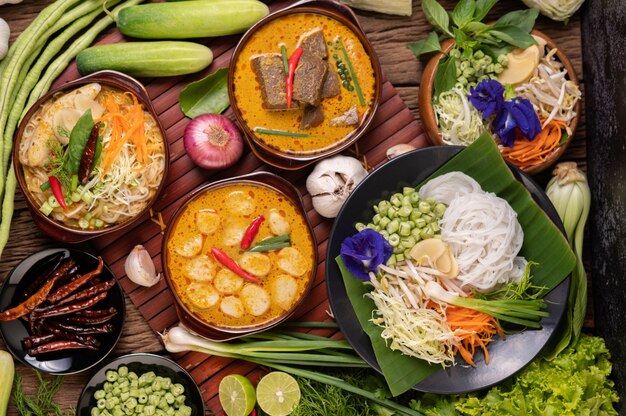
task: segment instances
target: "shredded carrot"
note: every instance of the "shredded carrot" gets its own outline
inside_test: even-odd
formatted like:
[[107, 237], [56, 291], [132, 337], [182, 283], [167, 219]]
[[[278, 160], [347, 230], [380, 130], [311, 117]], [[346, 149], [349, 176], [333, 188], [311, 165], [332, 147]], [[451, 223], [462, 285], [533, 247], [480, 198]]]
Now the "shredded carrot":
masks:
[[[166, 226], [163, 219], [161, 212], [157, 211], [156, 213], [151, 209], [149, 210], [150, 220], [159, 226], [161, 230], [161, 234], [165, 233]], [[155, 218], [155, 213], [156, 215], [157, 218]]]
[[447, 322], [451, 330], [456, 331], [456, 334], [460, 341], [459, 345], [455, 346], [455, 354], [458, 352], [467, 363], [475, 367], [473, 358], [477, 348], [483, 349], [484, 354], [487, 365], [489, 361], [489, 354], [487, 346], [492, 340], [492, 337], [496, 334], [504, 337], [504, 334], [496, 319], [487, 314], [467, 308], [450, 305], [445, 311]]
[[[549, 155], [558, 147], [562, 137], [562, 133], [567, 127], [565, 123], [561, 121], [553, 120], [531, 141], [525, 138], [520, 138], [515, 141], [513, 147], [505, 147], [501, 148], [501, 152], [504, 158], [522, 169], [527, 169], [544, 162]], [[541, 120], [542, 123], [546, 120]]]

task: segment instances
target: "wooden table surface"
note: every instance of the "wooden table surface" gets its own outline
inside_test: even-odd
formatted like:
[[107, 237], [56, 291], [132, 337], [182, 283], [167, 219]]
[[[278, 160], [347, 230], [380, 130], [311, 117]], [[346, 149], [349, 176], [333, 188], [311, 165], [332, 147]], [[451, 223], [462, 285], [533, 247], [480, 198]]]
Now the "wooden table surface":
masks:
[[[397, 89], [415, 117], [419, 119], [417, 104], [420, 77], [426, 61], [417, 60], [404, 45], [424, 37], [431, 29], [421, 10], [420, 0], [414, 0], [412, 17], [397, 17], [359, 11], [357, 13], [379, 57], [385, 75]], [[26, 208], [23, 197], [19, 190], [16, 196], [15, 212], [9, 242], [0, 260], [0, 283], [17, 263], [28, 255], [47, 247], [53, 247], [61, 245], [47, 237], [36, 228]], [[133, 352], [165, 353], [163, 346], [132, 303], [126, 299], [127, 312], [122, 337], [112, 355], [117, 356]], [[567, 26], [541, 17], [536, 27], [555, 40], [570, 58], [581, 83], [583, 79], [580, 18], [578, 14], [572, 18]], [[46, 5], [50, 4], [53, 0], [26, 0], [21, 3], [0, 6], [0, 17], [7, 21], [11, 29], [11, 43]], [[83, 385], [88, 379], [90, 372], [67, 377], [55, 400], [66, 410], [75, 405]], [[562, 159], [577, 161], [582, 167], [586, 165], [585, 120], [584, 111], [574, 141]], [[504, 0], [493, 11], [494, 18], [507, 11], [525, 7], [520, 0]], [[16, 370], [24, 376], [26, 392], [32, 392], [34, 376], [32, 371], [20, 364]], [[456, 2], [452, 0], [443, 0], [443, 4], [450, 10]], [[549, 172], [535, 179], [545, 185]], [[9, 409], [9, 415], [18, 414], [12, 405]], [[590, 320], [587, 326], [593, 325]]]

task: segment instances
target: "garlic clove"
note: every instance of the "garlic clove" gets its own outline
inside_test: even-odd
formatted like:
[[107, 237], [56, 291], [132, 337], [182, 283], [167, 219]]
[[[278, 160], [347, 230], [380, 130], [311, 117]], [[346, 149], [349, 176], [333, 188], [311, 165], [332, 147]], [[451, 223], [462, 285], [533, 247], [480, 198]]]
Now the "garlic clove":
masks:
[[386, 155], [389, 160], [400, 155], [411, 151], [416, 149], [416, 147], [412, 145], [408, 144], [397, 144], [387, 149]]
[[141, 286], [150, 287], [158, 283], [160, 279], [161, 275], [156, 273], [155, 267], [151, 257], [147, 250], [141, 245], [136, 245], [127, 257], [125, 263], [125, 272], [129, 279], [134, 283]]

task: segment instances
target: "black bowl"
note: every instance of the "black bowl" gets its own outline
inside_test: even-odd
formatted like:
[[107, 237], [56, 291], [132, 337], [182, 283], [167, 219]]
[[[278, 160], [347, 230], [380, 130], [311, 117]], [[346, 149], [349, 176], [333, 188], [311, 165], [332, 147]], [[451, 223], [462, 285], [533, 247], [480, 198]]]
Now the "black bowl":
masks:
[[[125, 312], [125, 303], [123, 291], [117, 282], [108, 292], [108, 296], [96, 305], [96, 309], [116, 308], [118, 312], [110, 322], [115, 327], [114, 332], [95, 336], [102, 343], [98, 350], [79, 349], [62, 351], [44, 354], [37, 357], [30, 356], [22, 344], [22, 340], [29, 336], [27, 323], [21, 319], [0, 322], [0, 333], [8, 349], [19, 361], [40, 371], [58, 375], [72, 374], [80, 372], [92, 367], [99, 363], [113, 350], [121, 335]], [[98, 264], [97, 256], [75, 249], [54, 248], [41, 251], [28, 257], [21, 262], [9, 273], [0, 291], [0, 310], [5, 310], [22, 302], [17, 294], [23, 293], [30, 283], [34, 281], [37, 277], [55, 264], [59, 258], [66, 258], [71, 256], [79, 264], [79, 273], [86, 273], [96, 268]], [[115, 277], [113, 273], [105, 264], [100, 278], [104, 281]]]
[[204, 416], [205, 412], [205, 405], [200, 391], [196, 383], [186, 371], [172, 360], [158, 355], [143, 353], [138, 353], [134, 354], [130, 354], [120, 357], [101, 367], [91, 378], [86, 384], [82, 391], [76, 407], [76, 416], [90, 416], [91, 408], [95, 406], [97, 401], [93, 398], [94, 393], [101, 388], [106, 380], [106, 371], [111, 370], [116, 370], [121, 366], [126, 366], [129, 370], [134, 372], [139, 376], [144, 373], [152, 371], [158, 376], [165, 377], [169, 377], [173, 383], [178, 383], [182, 384], [185, 390], [184, 394], [186, 397], [185, 404], [192, 409], [191, 416]]
[[[354, 224], [359, 221], [369, 223], [372, 215], [372, 205], [383, 199], [387, 199], [404, 186], [417, 186], [464, 148], [459, 146], [437, 146], [414, 151], [398, 157], [383, 165], [364, 179], [346, 201], [334, 223], [326, 255], [326, 277], [328, 295], [333, 314], [343, 333], [356, 352], [376, 370], [380, 371], [369, 337], [362, 329], [348, 297], [338, 266], [333, 260], [339, 253], [342, 240], [355, 233]], [[440, 394], [457, 394], [480, 390], [494, 385], [517, 373], [532, 361], [548, 343], [565, 312], [570, 282], [570, 276], [544, 297], [550, 316], [541, 320], [542, 329], [528, 330], [507, 335], [505, 340], [497, 339], [489, 345], [489, 365], [485, 364], [484, 359], [476, 359], [476, 368], [461, 364], [438, 371], [414, 386], [415, 390]], [[548, 198], [540, 187], [519, 169], [508, 164], [514, 175], [528, 190], [535, 201], [564, 234], [559, 216]]]

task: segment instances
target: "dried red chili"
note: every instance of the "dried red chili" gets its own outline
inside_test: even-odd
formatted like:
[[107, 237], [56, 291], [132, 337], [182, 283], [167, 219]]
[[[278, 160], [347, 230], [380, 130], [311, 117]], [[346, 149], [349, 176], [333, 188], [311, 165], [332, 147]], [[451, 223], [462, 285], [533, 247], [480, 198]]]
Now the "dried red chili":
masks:
[[76, 291], [79, 288], [93, 278], [101, 273], [103, 268], [103, 261], [100, 256], [98, 259], [98, 265], [96, 269], [80, 277], [61, 287], [54, 292], [48, 299], [50, 303], [55, 303]]
[[296, 69], [302, 55], [303, 49], [299, 47], [295, 49], [288, 62], [288, 74], [286, 80], [286, 90], [287, 108], [290, 109], [293, 93], [293, 82]]
[[30, 313], [46, 300], [48, 295], [56, 281], [56, 279], [51, 279], [29, 298], [17, 306], [0, 313], [0, 321], [5, 321], [17, 319]]
[[258, 233], [260, 227], [262, 223], [265, 219], [263, 215], [260, 215], [253, 219], [253, 220], [246, 229], [243, 237], [240, 244], [240, 248], [243, 250], [247, 250], [251, 246], [252, 242]]
[[227, 268], [231, 271], [244, 279], [255, 283], [259, 283], [258, 279], [245, 271], [226, 253], [222, 250], [215, 247], [211, 247], [211, 252], [218, 261]]
[[88, 140], [85, 146], [85, 149], [80, 162], [78, 173], [78, 179], [83, 185], [87, 183], [90, 175], [92, 171], [95, 160], [96, 149], [98, 140], [99, 128], [100, 124], [96, 123], [92, 129]]

